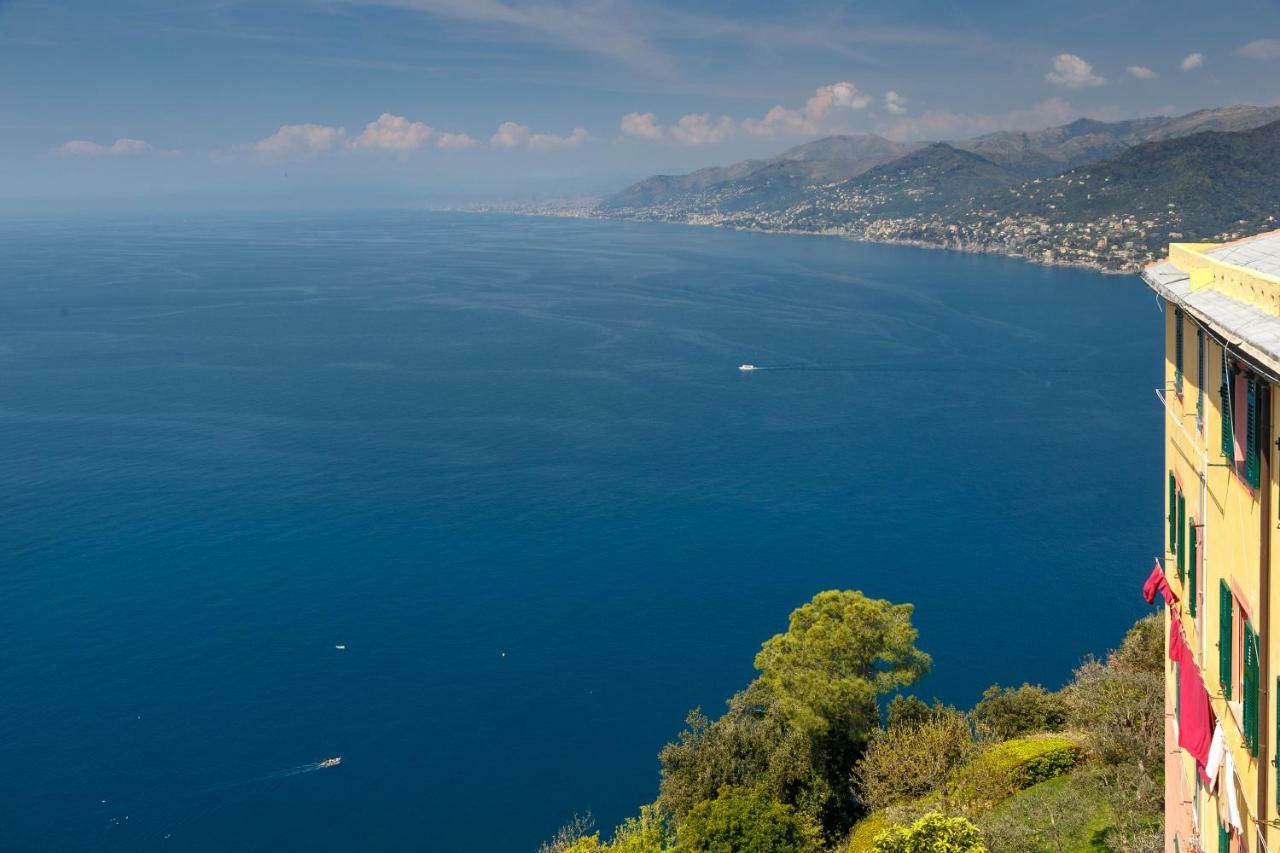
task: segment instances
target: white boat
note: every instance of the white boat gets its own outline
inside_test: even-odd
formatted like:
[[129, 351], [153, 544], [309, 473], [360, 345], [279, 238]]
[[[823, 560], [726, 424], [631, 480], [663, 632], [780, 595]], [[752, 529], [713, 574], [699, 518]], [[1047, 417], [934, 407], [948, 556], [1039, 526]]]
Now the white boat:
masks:
[[755, 365], [747, 363], [739, 366], [739, 371], [753, 371], [757, 369]]
[[341, 756], [338, 756], [321, 761], [317, 764], [318, 769], [322, 769], [336, 766], [340, 764], [342, 760]]

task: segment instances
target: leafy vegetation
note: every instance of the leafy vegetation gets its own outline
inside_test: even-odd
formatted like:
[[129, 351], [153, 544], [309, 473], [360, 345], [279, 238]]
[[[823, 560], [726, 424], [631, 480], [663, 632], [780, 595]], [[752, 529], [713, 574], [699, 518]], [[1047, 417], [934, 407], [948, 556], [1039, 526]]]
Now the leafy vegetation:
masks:
[[923, 816], [907, 827], [901, 826], [892, 827], [879, 834], [874, 841], [871, 848], [874, 853], [949, 853], [987, 853], [978, 828], [964, 817], [949, 817], [939, 813], [931, 813]]
[[764, 853], [943, 851], [949, 853], [1048, 851], [1108, 851], [1150, 853], [1162, 849], [1163, 639], [1156, 617], [1140, 620], [1105, 660], [1086, 660], [1066, 687], [1056, 693], [1035, 685], [989, 688], [970, 712], [900, 694], [887, 703], [881, 726], [881, 697], [912, 684], [929, 669], [930, 657], [917, 648], [911, 606], [871, 599], [856, 591], [821, 593], [792, 613], [787, 631], [765, 642], [755, 660], [758, 678], [729, 700], [726, 713], [714, 721], [697, 709], [689, 714], [687, 730], [660, 752], [662, 773], [658, 799], [603, 840], [589, 816], [577, 818], [540, 849], [540, 853]]

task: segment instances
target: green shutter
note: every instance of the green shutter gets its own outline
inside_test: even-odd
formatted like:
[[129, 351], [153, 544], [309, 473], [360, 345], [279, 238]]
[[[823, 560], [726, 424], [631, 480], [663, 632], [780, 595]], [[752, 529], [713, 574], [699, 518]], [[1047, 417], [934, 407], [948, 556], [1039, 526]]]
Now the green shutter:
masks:
[[1170, 470], [1169, 477], [1169, 498], [1168, 509], [1169, 513], [1168, 517], [1169, 527], [1169, 552], [1177, 552], [1177, 517], [1176, 513], [1177, 503], [1177, 485], [1174, 473]]
[[1259, 400], [1259, 384], [1256, 378], [1248, 378], [1247, 383], [1247, 411], [1245, 477], [1249, 485], [1255, 489], [1259, 487], [1260, 473], [1258, 440]]
[[1230, 853], [1230, 838], [1227, 825], [1222, 822], [1221, 817], [1218, 820], [1218, 847], [1219, 853]]
[[1181, 309], [1176, 309], [1174, 317], [1175, 329], [1175, 389], [1177, 394], [1182, 395], [1183, 383], [1183, 317]]
[[1197, 327], [1197, 403], [1196, 407], [1197, 417], [1197, 426], [1200, 431], [1204, 429], [1205, 368], [1206, 351], [1204, 330]]
[[1232, 634], [1233, 617], [1233, 598], [1226, 581], [1222, 580], [1220, 584], [1219, 666], [1220, 684], [1225, 699], [1231, 699]]
[[1195, 619], [1197, 611], [1197, 530], [1193, 520], [1188, 529], [1188, 570], [1189, 582], [1187, 592], [1188, 607], [1190, 615]]
[[[1185, 496], [1179, 491], [1177, 498], [1177, 537], [1181, 542], [1186, 526]], [[1179, 582], [1185, 582], [1185, 559], [1186, 549], [1180, 547], [1176, 553]]]
[[1258, 637], [1247, 622], [1245, 629], [1243, 703], [1245, 740], [1251, 755], [1256, 757], [1258, 753], [1259, 739], [1259, 682]]
[[1234, 460], [1234, 452], [1230, 379], [1230, 375], [1225, 364], [1225, 350], [1222, 382], [1220, 389], [1221, 411], [1221, 419], [1222, 455], [1230, 460]]

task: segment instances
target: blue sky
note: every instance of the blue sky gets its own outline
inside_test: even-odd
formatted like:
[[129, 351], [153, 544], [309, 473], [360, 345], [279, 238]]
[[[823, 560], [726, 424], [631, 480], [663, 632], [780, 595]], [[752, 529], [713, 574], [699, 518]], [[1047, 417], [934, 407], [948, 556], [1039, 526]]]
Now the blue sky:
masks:
[[767, 155], [834, 131], [875, 132], [902, 138], [955, 139], [996, 129], [1044, 127], [1088, 115], [1105, 119], [1178, 112], [1231, 103], [1280, 103], [1280, 5], [1273, 0], [1240, 0], [1216, 5], [1166, 0], [1055, 3], [997, 0], [946, 1], [649, 3], [629, 0], [119, 0], [88, 2], [0, 0], [0, 205], [10, 209], [107, 204], [174, 206], [189, 200], [216, 206], [367, 205], [598, 193], [643, 176]]

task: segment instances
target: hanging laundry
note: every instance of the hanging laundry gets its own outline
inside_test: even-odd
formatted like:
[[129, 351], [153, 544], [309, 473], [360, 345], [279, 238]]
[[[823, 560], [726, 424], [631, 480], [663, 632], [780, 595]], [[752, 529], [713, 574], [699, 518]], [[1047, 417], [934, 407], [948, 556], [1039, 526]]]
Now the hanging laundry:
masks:
[[1209, 780], [1208, 789], [1212, 793], [1216, 783], [1226, 750], [1225, 737], [1223, 728], [1220, 721], [1215, 724], [1209, 752], [1205, 765], [1204, 771]]
[[1157, 592], [1161, 594], [1167, 606], [1171, 607], [1178, 602], [1177, 596], [1172, 591], [1168, 583], [1160, 563], [1156, 561], [1155, 565], [1143, 588], [1143, 597], [1148, 604], [1154, 603]]
[[1215, 720], [1212, 712], [1209, 694], [1204, 686], [1194, 654], [1186, 642], [1175, 614], [1170, 613], [1171, 624], [1170, 647], [1170, 658], [1179, 664], [1178, 744], [1196, 760], [1198, 770], [1207, 783], [1204, 770], [1209, 754]]
[[1225, 749], [1220, 771], [1219, 790], [1219, 796], [1225, 800], [1226, 817], [1229, 824], [1238, 836], [1243, 835], [1243, 826], [1236, 796], [1236, 779], [1234, 763], [1229, 749]]

